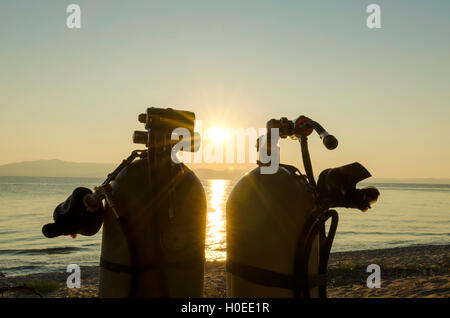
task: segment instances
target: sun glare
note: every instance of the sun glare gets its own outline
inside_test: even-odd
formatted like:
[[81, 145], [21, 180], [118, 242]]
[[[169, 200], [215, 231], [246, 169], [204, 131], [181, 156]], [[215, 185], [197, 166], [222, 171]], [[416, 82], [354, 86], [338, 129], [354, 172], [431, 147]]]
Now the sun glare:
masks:
[[224, 244], [226, 240], [225, 233], [225, 205], [227, 194], [227, 189], [229, 182], [228, 180], [212, 179], [214, 180], [208, 180], [207, 191], [209, 199], [207, 219], [206, 251], [206, 257], [209, 261], [220, 260], [226, 260], [226, 254]]
[[217, 143], [222, 143], [225, 139], [226, 136], [224, 127], [219, 126], [215, 126], [211, 128], [210, 128], [208, 132], [209, 137], [209, 141], [210, 140]]

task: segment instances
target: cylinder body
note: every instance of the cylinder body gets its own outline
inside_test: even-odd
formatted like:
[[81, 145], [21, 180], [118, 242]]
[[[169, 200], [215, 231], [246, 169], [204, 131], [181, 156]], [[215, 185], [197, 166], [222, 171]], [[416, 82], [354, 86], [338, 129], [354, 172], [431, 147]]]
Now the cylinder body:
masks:
[[132, 243], [137, 256], [135, 258], [138, 266], [136, 292], [134, 296], [139, 297], [202, 297], [203, 284], [205, 231], [206, 221], [206, 198], [203, 187], [195, 174], [182, 164], [175, 165], [170, 169], [158, 170], [159, 176], [168, 173], [165, 184], [151, 184], [149, 176], [147, 159], [142, 159], [134, 162], [120, 173], [112, 185], [111, 200], [117, 212], [123, 219], [128, 230], [124, 231], [109, 205], [105, 214], [101, 256], [100, 283], [100, 297], [128, 297], [131, 286], [131, 274], [125, 271], [133, 264], [128, 242]]
[[[313, 190], [304, 177], [297, 174], [295, 167], [280, 165], [278, 172], [274, 174], [261, 174], [258, 167], [243, 177], [236, 185], [232, 191], [227, 202], [227, 261], [250, 266], [260, 269], [290, 276], [294, 275], [294, 264], [296, 249], [301, 231], [305, 230], [305, 224], [315, 211], [315, 203]], [[266, 286], [251, 281], [243, 275], [238, 275], [227, 269], [227, 296], [232, 297], [294, 297], [292, 289]], [[314, 275], [318, 273], [319, 255], [318, 235], [314, 242], [312, 250], [309, 256], [309, 274]], [[318, 288], [311, 288], [311, 297], [318, 297]]]

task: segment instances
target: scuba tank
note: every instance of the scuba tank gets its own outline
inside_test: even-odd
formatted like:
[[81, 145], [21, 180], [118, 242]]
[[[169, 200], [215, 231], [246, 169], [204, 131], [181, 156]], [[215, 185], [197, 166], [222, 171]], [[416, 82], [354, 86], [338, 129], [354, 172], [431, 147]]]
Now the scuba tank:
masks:
[[[380, 194], [376, 188], [356, 189], [356, 183], [371, 176], [361, 164], [357, 163], [333, 169], [328, 169], [321, 173], [317, 186], [313, 175], [306, 137], [314, 130], [319, 134], [328, 150], [336, 148], [338, 143], [336, 138], [325, 131], [321, 125], [304, 116], [293, 120], [284, 119], [267, 121], [267, 134], [258, 139], [257, 146], [260, 156], [258, 167], [244, 176], [234, 187], [228, 199], [226, 208], [227, 224], [227, 293], [229, 297], [284, 297], [326, 297], [327, 264], [338, 221], [338, 213], [331, 207], [349, 207], [367, 210]], [[298, 169], [290, 165], [278, 164], [278, 139], [288, 137], [300, 140], [303, 160], [306, 175], [302, 174]], [[279, 168], [268, 172], [267, 168], [275, 163]], [[325, 230], [326, 221], [330, 221], [329, 230]], [[271, 155], [272, 159], [268, 159], [264, 155]]]
[[[66, 212], [75, 215], [91, 213], [103, 220], [103, 232], [100, 265], [100, 280], [99, 293], [100, 297], [201, 297], [203, 292], [204, 254], [206, 219], [206, 198], [204, 190], [197, 176], [183, 164], [173, 160], [173, 146], [181, 141], [189, 145], [181, 150], [195, 151], [194, 138], [172, 140], [173, 132], [176, 128], [188, 129], [189, 136], [193, 136], [195, 115], [190, 112], [170, 109], [148, 108], [146, 113], [139, 115], [139, 121], [145, 124], [147, 131], [136, 131], [133, 136], [134, 143], [146, 144], [147, 150], [136, 150], [116, 168], [100, 186], [96, 188], [94, 193], [89, 192]], [[83, 228], [92, 227], [93, 223], [86, 222], [68, 234], [83, 233]], [[54, 225], [45, 225], [43, 229], [44, 235], [49, 234], [45, 228], [60, 226], [56, 217]], [[62, 236], [68, 232], [61, 232]]]

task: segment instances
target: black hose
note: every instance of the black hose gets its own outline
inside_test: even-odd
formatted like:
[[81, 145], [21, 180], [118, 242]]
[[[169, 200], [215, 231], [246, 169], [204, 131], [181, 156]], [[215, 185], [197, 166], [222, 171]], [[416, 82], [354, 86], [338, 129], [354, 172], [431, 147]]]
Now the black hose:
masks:
[[319, 135], [323, 141], [323, 143], [327, 149], [331, 150], [335, 149], [338, 145], [338, 141], [334, 136], [330, 134], [318, 123], [314, 121], [311, 120], [307, 122], [307, 125], [314, 129]]
[[[297, 242], [294, 265], [294, 275], [296, 283], [294, 291], [294, 298], [302, 297], [307, 298], [311, 298], [310, 289], [315, 287], [319, 287], [319, 297], [326, 298], [326, 277], [329, 255], [336, 231], [338, 222], [338, 213], [334, 210], [323, 210], [311, 217], [305, 225], [303, 230], [301, 233]], [[319, 262], [318, 275], [324, 277], [325, 281], [317, 286], [311, 286], [309, 279], [309, 266], [310, 256], [315, 239], [318, 235], [320, 236], [319, 243]], [[331, 218], [331, 224], [327, 236], [325, 236], [325, 223]], [[321, 233], [323, 230], [323, 238]]]
[[313, 173], [311, 161], [309, 151], [308, 149], [307, 136], [301, 136], [300, 140], [302, 156], [304, 168], [309, 182], [314, 188], [316, 188], [316, 184]]

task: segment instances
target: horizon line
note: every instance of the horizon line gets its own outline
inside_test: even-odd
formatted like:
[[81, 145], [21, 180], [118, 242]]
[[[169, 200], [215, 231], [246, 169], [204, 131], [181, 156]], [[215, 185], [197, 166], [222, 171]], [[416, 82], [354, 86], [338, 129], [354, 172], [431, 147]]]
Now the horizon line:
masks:
[[[58, 161], [66, 163], [75, 164], [82, 164], [105, 165], [117, 165], [121, 162], [85, 162], [71, 161], [55, 158], [53, 159], [40, 159], [19, 161], [0, 164], [0, 167], [5, 166], [16, 164], [37, 162], [48, 161]], [[369, 178], [376, 179], [383, 179], [406, 180], [414, 179], [419, 180], [448, 180], [450, 183], [450, 177], [384, 177], [376, 177], [372, 176]], [[224, 166], [223, 169], [214, 168], [210, 167], [199, 167], [200, 163], [185, 163], [188, 167], [192, 165], [195, 166], [191, 169], [206, 169], [218, 172], [223, 172], [240, 171], [245, 172], [245, 169], [235, 168], [231, 171], [226, 167], [226, 163], [218, 164]], [[6, 175], [0, 174], [0, 176], [17, 177], [51, 177], [49, 176], [20, 176]], [[237, 164], [242, 166], [249, 165], [254, 165], [251, 163], [247, 163], [243, 164]], [[66, 177], [71, 177], [69, 176], [63, 176]], [[86, 176], [85, 178], [90, 178]], [[92, 177], [93, 178], [97, 177]]]

